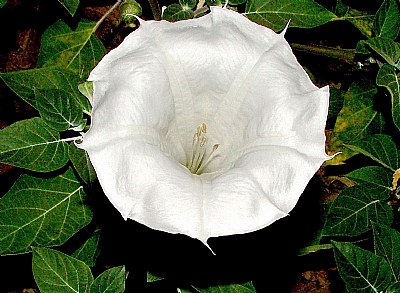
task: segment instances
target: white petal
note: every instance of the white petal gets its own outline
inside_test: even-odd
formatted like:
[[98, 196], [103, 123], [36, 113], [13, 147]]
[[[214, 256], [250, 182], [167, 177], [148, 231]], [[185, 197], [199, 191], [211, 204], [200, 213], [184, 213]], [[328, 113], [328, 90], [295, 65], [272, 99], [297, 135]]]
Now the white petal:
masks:
[[232, 169], [209, 180], [208, 187], [206, 193], [205, 210], [204, 214], [206, 234], [211, 237], [250, 232], [266, 227], [275, 221], [287, 215], [294, 207], [308, 182], [320, 165], [326, 158], [316, 158], [310, 159], [298, 152], [290, 148], [273, 146], [263, 146], [265, 147], [250, 151], [237, 160]]
[[202, 239], [206, 238], [203, 233], [201, 184], [198, 183], [198, 178], [181, 165], [173, 158], [160, 151], [158, 147], [146, 143], [142, 141], [136, 141], [130, 138], [121, 138], [102, 145], [94, 150], [88, 148], [88, 152], [105, 193], [113, 205], [119, 210], [123, 217], [135, 220], [152, 228], [172, 233], [181, 233], [196, 238]]
[[[125, 218], [131, 218], [152, 228], [172, 233], [182, 233], [206, 242], [209, 237], [243, 233], [258, 230], [287, 215], [294, 206], [313, 174], [326, 159], [324, 130], [328, 104], [329, 90], [315, 87], [297, 61], [283, 36], [250, 21], [238, 13], [215, 7], [210, 14], [197, 19], [171, 23], [164, 21], [142, 21], [140, 28], [126, 38], [119, 47], [107, 54], [89, 76], [94, 83], [94, 100], [91, 129], [85, 135], [81, 147], [87, 150], [106, 195]], [[207, 123], [209, 144], [219, 143], [217, 157], [204, 169], [210, 172], [199, 176], [191, 174], [183, 165], [191, 151], [192, 139], [196, 127], [203, 122]]]

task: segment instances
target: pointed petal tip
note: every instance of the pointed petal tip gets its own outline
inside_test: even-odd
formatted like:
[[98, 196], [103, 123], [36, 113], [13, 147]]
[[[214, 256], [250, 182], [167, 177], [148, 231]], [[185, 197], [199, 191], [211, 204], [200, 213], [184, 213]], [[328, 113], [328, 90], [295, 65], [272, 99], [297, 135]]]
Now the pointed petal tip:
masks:
[[200, 240], [211, 252], [215, 257], [216, 254], [213, 250], [209, 245], [207, 242], [207, 240]]
[[284, 37], [285, 34], [290, 25], [290, 20], [291, 22], [290, 18], [285, 27], [281, 32], [281, 33], [278, 34], [283, 37]]
[[144, 24], [145, 22], [145, 20], [141, 19], [139, 16], [135, 15], [134, 17], [136, 18], [140, 25]]

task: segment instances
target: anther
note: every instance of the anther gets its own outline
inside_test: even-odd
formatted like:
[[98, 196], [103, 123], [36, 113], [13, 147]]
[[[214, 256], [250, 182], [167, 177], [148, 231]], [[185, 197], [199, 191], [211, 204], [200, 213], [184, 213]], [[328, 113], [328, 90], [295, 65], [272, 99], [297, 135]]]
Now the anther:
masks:
[[191, 155], [189, 161], [188, 159], [187, 168], [194, 174], [199, 174], [210, 161], [213, 157], [214, 152], [219, 148], [219, 144], [214, 144], [212, 150], [208, 155], [206, 150], [207, 140], [206, 134], [207, 132], [207, 128], [205, 123], [201, 123], [196, 129], [196, 132], [193, 137]]

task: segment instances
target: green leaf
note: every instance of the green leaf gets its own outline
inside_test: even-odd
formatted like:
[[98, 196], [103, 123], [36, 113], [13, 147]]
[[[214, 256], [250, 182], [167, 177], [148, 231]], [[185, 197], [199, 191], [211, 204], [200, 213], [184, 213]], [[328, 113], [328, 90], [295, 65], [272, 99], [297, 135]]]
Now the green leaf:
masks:
[[105, 292], [114, 293], [123, 293], [125, 289], [125, 266], [118, 266], [120, 267], [115, 267], [107, 270], [98, 276], [90, 286], [90, 293], [107, 293]]
[[197, 4], [197, 0], [179, 0], [179, 3], [184, 10], [189, 10], [195, 8], [196, 4]]
[[165, 279], [162, 277], [160, 277], [153, 274], [149, 272], [147, 272], [147, 282], [154, 282], [159, 281]]
[[80, 1], [78, 0], [58, 0], [65, 8], [71, 15], [71, 16], [75, 16], [74, 15], [79, 5]]
[[7, 2], [7, 0], [0, 0], [0, 8], [2, 8]]
[[389, 265], [391, 273], [395, 281], [398, 282], [400, 281], [400, 233], [397, 231], [386, 226], [381, 225], [373, 224], [374, 244], [375, 250], [375, 254], [380, 256], [384, 258]]
[[400, 12], [399, 7], [398, 0], [384, 0], [381, 6], [378, 10], [375, 17], [374, 22], [373, 30], [376, 36], [384, 37], [395, 40], [400, 31]]
[[385, 293], [396, 293], [400, 292], [400, 282], [394, 282], [396, 283], [393, 283], [386, 289]]
[[398, 129], [400, 129], [400, 73], [396, 74], [395, 68], [389, 65], [384, 64], [380, 69], [376, 78], [376, 83], [380, 86], [385, 87], [389, 92], [391, 96], [392, 110], [392, 117], [395, 124]]
[[290, 20], [290, 27], [311, 28], [324, 24], [336, 18], [336, 15], [331, 12], [312, 0], [299, 0], [295, 1], [289, 0], [249, 0], [246, 5], [245, 14], [248, 18], [260, 24], [265, 25], [276, 31], [282, 30]]
[[19, 121], [7, 127], [0, 131], [0, 162], [27, 169], [40, 172], [47, 172], [55, 170], [65, 166], [69, 159], [68, 150], [68, 144], [60, 138], [58, 132], [51, 129], [39, 118], [31, 118], [33, 119]]
[[328, 119], [335, 118], [337, 117], [339, 113], [343, 106], [344, 101], [345, 91], [332, 87], [330, 89], [330, 96], [328, 114]]
[[37, 108], [37, 103], [35, 95], [35, 90], [45, 90], [56, 89], [63, 90], [70, 93], [81, 107], [84, 112], [89, 113], [91, 112], [91, 106], [89, 101], [78, 91], [77, 86], [80, 82], [78, 78], [77, 74], [63, 68], [57, 67], [48, 67], [44, 68], [39, 68], [28, 70], [16, 71], [8, 73], [0, 73], [0, 76], [6, 84], [9, 87], [19, 96], [33, 107]]
[[390, 65], [394, 66], [398, 69], [400, 69], [400, 44], [390, 39], [382, 37], [374, 37], [376, 38], [371, 38], [365, 41], [362, 41], [359, 43], [368, 45], [368, 46], [388, 62]]
[[223, 0], [206, 0], [206, 5], [209, 6], [222, 6], [225, 4], [221, 1]]
[[80, 293], [89, 292], [89, 286], [93, 281], [93, 277], [89, 267], [85, 263], [58, 251], [46, 248], [34, 247], [33, 249], [32, 269], [35, 280], [41, 293]]
[[329, 161], [330, 164], [341, 164], [347, 159], [356, 154], [343, 146], [346, 143], [350, 143], [361, 139], [370, 132], [370, 127], [377, 116], [377, 112], [374, 108], [374, 103], [373, 99], [378, 89], [369, 81], [363, 80], [352, 84], [346, 93], [344, 99], [343, 107], [339, 113], [336, 120], [333, 132], [330, 138], [330, 142], [328, 146], [328, 150], [330, 154], [334, 154], [338, 152], [342, 152]]
[[371, 229], [371, 222], [387, 225], [391, 224], [393, 220], [393, 213], [389, 206], [384, 200], [386, 200], [388, 196], [372, 193], [369, 186], [358, 185], [357, 186], [344, 189], [330, 206], [322, 233], [325, 236], [357, 236]]
[[96, 263], [97, 258], [100, 252], [99, 244], [100, 236], [101, 232], [100, 229], [96, 229], [89, 239], [80, 247], [72, 254], [73, 257], [84, 262], [89, 266], [91, 267], [95, 265]]
[[44, 34], [42, 40], [39, 57], [37, 63], [37, 67], [43, 67], [54, 66], [63, 67], [86, 79], [88, 74], [100, 60], [106, 52], [105, 48], [100, 41], [94, 34], [95, 23], [86, 21], [81, 21], [75, 30], [71, 30], [63, 21], [59, 20], [47, 29]]
[[37, 108], [43, 120], [47, 125], [56, 130], [61, 132], [70, 129], [78, 129], [78, 131], [82, 131], [82, 125], [85, 124], [82, 118], [83, 114], [81, 107], [71, 93], [60, 90], [53, 89], [51, 90], [39, 90], [35, 91]]
[[336, 6], [335, 10], [335, 14], [342, 20], [346, 20], [350, 22], [357, 28], [358, 28], [361, 33], [368, 37], [372, 37], [372, 30], [375, 14], [368, 11], [361, 11], [350, 7], [346, 5], [340, 0], [338, 0]]
[[168, 6], [167, 7], [163, 13], [163, 19], [170, 21], [176, 21], [193, 18], [194, 17], [194, 13], [192, 10], [183, 8], [181, 5], [177, 4], [172, 4]]
[[379, 166], [368, 166], [356, 170], [346, 174], [346, 178], [347, 177], [366, 186], [366, 184], [371, 187], [369, 191], [383, 197], [389, 197], [391, 192], [391, 188], [393, 173], [387, 169]]
[[391, 136], [382, 134], [376, 134], [372, 135], [368, 135], [365, 139], [355, 142], [347, 147], [354, 151], [358, 152], [370, 158], [380, 164], [384, 167], [394, 172], [399, 168], [399, 154], [396, 145]]
[[7, 194], [0, 199], [0, 254], [7, 254], [24, 253], [29, 251], [31, 246], [50, 246], [61, 245], [83, 227], [91, 221], [92, 214], [89, 208], [85, 204], [86, 197], [80, 184], [71, 170], [67, 170], [64, 174], [48, 179], [44, 179], [27, 175], [22, 175], [15, 183]]
[[256, 293], [256, 291], [252, 283], [253, 282], [247, 282], [242, 284], [222, 285], [213, 287], [205, 288], [199, 288], [195, 287], [195, 289], [199, 291], [201, 293]]
[[90, 185], [95, 181], [97, 177], [94, 169], [91, 163], [88, 155], [86, 151], [83, 150], [76, 147], [72, 142], [69, 146], [69, 151], [70, 159], [75, 169], [85, 184]]
[[84, 95], [91, 103], [93, 99], [93, 82], [89, 81], [86, 82], [82, 83], [78, 85], [78, 89], [80, 93]]
[[392, 280], [389, 266], [383, 258], [375, 255], [368, 251], [360, 248], [350, 243], [332, 242], [334, 249], [335, 258], [338, 268], [339, 273], [345, 284], [347, 291], [351, 293], [354, 292], [364, 292], [362, 293], [372, 292], [376, 293], [381, 292], [388, 287]]
[[246, 0], [228, 0], [228, 3], [231, 5], [235, 6], [246, 3]]

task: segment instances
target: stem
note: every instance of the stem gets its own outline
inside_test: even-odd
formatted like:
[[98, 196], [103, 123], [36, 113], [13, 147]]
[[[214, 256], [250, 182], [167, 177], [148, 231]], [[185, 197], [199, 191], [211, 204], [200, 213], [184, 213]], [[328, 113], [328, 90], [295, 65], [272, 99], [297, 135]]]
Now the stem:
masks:
[[343, 60], [349, 63], [353, 63], [354, 61], [355, 54], [355, 50], [351, 49], [342, 49], [322, 46], [312, 45], [306, 45], [294, 43], [292, 43], [291, 46], [294, 50], [301, 52], [308, 53], [321, 56], [329, 57], [338, 59]]
[[121, 4], [122, 0], [117, 0], [117, 2], [102, 16], [99, 21], [98, 20], [92, 31], [94, 33], [99, 27], [102, 23], [113, 11], [113, 10]]
[[154, 19], [155, 20], [161, 20], [161, 10], [159, 4], [157, 0], [148, 0], [149, 4], [150, 4], [150, 8], [151, 8]]
[[200, 15], [208, 11], [210, 9], [206, 6], [204, 6], [200, 8], [195, 10], [194, 12], [194, 16], [192, 17], [196, 18]]
[[198, 4], [197, 5], [196, 10], [197, 10], [203, 7], [205, 3], [205, 0], [199, 0]]

